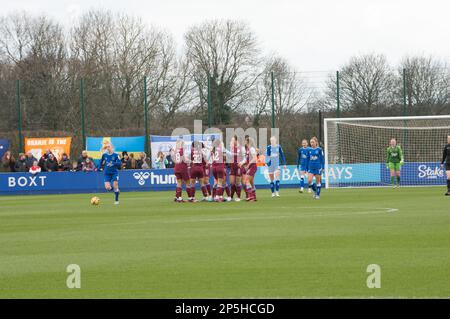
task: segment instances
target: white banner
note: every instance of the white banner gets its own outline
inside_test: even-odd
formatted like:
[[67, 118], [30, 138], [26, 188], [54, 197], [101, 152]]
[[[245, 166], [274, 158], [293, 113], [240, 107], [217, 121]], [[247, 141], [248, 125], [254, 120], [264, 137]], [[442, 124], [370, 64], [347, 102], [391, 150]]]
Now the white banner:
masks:
[[[151, 153], [152, 167], [155, 167], [155, 163], [157, 156], [158, 152], [163, 152], [166, 157], [170, 154], [171, 149], [175, 148], [176, 141], [181, 137], [177, 136], [166, 136], [150, 135], [151, 147]], [[202, 141], [206, 146], [210, 147], [214, 138], [220, 138], [220, 134], [192, 134], [188, 135], [183, 135], [182, 138], [185, 142], [185, 151], [189, 153], [190, 151], [192, 141], [196, 141], [197, 140]]]

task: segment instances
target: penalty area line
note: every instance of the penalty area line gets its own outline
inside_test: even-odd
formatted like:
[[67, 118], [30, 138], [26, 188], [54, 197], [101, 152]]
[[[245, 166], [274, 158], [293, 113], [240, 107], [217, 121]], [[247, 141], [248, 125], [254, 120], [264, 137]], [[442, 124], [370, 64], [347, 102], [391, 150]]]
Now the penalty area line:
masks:
[[372, 210], [351, 212], [333, 213], [312, 213], [304, 214], [292, 212], [288, 214], [270, 215], [249, 215], [245, 216], [223, 217], [193, 218], [171, 219], [163, 219], [159, 216], [157, 220], [148, 219], [134, 222], [114, 223], [108, 223], [96, 224], [96, 226], [102, 225], [105, 226], [118, 226], [137, 225], [150, 224], [148, 223], [163, 224], [188, 223], [215, 222], [228, 222], [254, 220], [271, 220], [311, 218], [334, 217], [342, 217], [358, 215], [376, 215], [393, 213], [399, 211], [399, 209], [393, 208], [378, 208], [380, 209]]

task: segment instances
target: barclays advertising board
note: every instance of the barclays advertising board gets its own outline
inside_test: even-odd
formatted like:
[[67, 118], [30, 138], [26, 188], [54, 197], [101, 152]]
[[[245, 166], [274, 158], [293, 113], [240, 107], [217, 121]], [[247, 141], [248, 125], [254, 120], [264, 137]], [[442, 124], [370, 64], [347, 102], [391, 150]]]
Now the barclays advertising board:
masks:
[[[334, 185], [340, 184], [344, 185], [348, 184], [349, 186], [354, 183], [363, 184], [380, 184], [381, 178], [381, 171], [379, 162], [372, 164], [340, 164], [330, 165], [328, 172], [329, 172], [329, 182]], [[282, 169], [280, 173], [280, 184], [287, 186], [295, 186], [299, 185], [301, 175], [294, 165], [288, 165], [286, 169]], [[270, 182], [268, 171], [267, 167], [258, 167], [258, 173], [255, 177], [255, 185], [264, 185]], [[324, 173], [322, 177], [324, 181]]]
[[330, 165], [328, 170], [329, 176], [329, 183], [335, 187], [340, 186], [340, 187], [353, 186], [359, 185], [360, 186], [377, 186], [381, 185], [381, 167], [380, 163], [360, 163], [356, 164], [334, 164]]

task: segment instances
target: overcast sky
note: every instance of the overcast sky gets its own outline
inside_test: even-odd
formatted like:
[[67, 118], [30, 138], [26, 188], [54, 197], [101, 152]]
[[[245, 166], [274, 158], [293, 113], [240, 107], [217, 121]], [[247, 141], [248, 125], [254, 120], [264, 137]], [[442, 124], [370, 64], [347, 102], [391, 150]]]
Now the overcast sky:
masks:
[[275, 52], [285, 57], [299, 70], [335, 70], [348, 60], [351, 55], [374, 52], [385, 54], [391, 63], [395, 64], [406, 54], [433, 54], [450, 63], [450, 0], [270, 0], [165, 0], [161, 1], [113, 0], [106, 1], [92, 0], [17, 0], [13, 1], [1, 0], [1, 13], [7, 13], [18, 10], [24, 10], [34, 13], [46, 13], [67, 25], [84, 11], [93, 8], [104, 8], [140, 16], [147, 22], [170, 30], [180, 43], [187, 26], [212, 18], [225, 18], [242, 19], [248, 22], [258, 37], [262, 48], [267, 52]]

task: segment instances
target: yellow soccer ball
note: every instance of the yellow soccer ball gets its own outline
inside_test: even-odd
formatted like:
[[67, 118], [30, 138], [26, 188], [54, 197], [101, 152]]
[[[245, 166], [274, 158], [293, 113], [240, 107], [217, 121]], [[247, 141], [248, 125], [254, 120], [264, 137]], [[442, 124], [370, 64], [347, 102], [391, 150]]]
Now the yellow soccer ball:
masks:
[[96, 196], [95, 196], [91, 198], [91, 204], [94, 205], [99, 205], [100, 203], [100, 198]]

